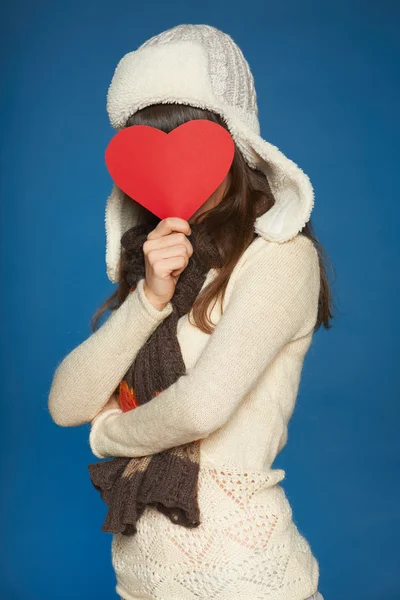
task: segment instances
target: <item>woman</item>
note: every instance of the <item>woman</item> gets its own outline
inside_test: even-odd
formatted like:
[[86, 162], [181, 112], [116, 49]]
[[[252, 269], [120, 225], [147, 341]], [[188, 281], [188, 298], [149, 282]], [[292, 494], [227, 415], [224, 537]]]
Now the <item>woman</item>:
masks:
[[[295, 405], [303, 362], [315, 332], [322, 324], [329, 329], [332, 303], [321, 247], [313, 235], [310, 218], [314, 200], [310, 179], [277, 148], [260, 137], [253, 77], [240, 49], [228, 35], [209, 25], [179, 25], [154, 37], [120, 60], [109, 89], [107, 107], [112, 125], [117, 129], [143, 123], [168, 132], [193, 119], [209, 119], [228, 129], [235, 143], [235, 157], [226, 179], [188, 221], [173, 217], [161, 221], [114, 185], [106, 207], [106, 260], [108, 277], [119, 286], [92, 318], [93, 334], [64, 358], [55, 373], [49, 397], [49, 409], [54, 422], [65, 427], [91, 423], [90, 445], [97, 458], [116, 457], [104, 467], [129, 459], [136, 467], [117, 481], [133, 484], [130, 516], [136, 511], [128, 533], [120, 529], [115, 501], [113, 527], [112, 560], [117, 580], [116, 590], [123, 600], [221, 599], [324, 600], [318, 590], [319, 566], [309, 544], [292, 520], [292, 511], [281, 484], [286, 472], [271, 466], [287, 441], [287, 427]], [[151, 480], [152, 503], [143, 491], [143, 474], [151, 463], [158, 466], [157, 476]], [[110, 488], [98, 478], [99, 488], [112, 505]], [[112, 315], [96, 330], [100, 316], [109, 308]], [[131, 410], [120, 408], [128, 398]], [[192, 509], [193, 522], [186, 520]]]

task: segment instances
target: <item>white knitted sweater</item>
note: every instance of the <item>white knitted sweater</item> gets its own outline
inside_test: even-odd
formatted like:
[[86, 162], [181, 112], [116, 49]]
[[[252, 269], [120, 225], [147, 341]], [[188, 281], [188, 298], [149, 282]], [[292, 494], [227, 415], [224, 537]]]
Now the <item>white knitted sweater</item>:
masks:
[[[141, 346], [173, 308], [170, 302], [161, 312], [154, 308], [144, 294], [142, 278], [135, 289], [99, 329], [63, 359], [55, 373], [49, 397], [49, 409], [54, 422], [64, 426], [73, 426], [93, 421], [90, 436], [91, 451], [98, 457], [150, 455], [181, 444], [201, 439], [198, 499], [202, 523], [199, 527], [191, 529], [175, 524], [153, 507], [147, 507], [137, 524], [136, 536], [113, 535], [112, 560], [117, 580], [116, 590], [124, 599], [191, 600], [304, 600], [318, 590], [319, 566], [309, 544], [294, 523], [290, 506], [280, 482], [285, 476], [285, 470], [272, 468], [273, 461], [287, 442], [287, 427], [295, 405], [304, 357], [310, 345], [317, 316], [320, 279], [317, 251], [309, 239], [299, 234], [285, 243], [270, 242], [258, 236], [240, 258], [230, 278], [222, 309], [218, 302], [210, 313], [217, 329], [209, 335], [190, 324], [186, 315], [179, 319], [177, 335], [188, 372], [149, 402], [125, 413], [116, 408], [96, 416], [125, 374]], [[216, 272], [211, 268], [204, 283], [204, 288]]]

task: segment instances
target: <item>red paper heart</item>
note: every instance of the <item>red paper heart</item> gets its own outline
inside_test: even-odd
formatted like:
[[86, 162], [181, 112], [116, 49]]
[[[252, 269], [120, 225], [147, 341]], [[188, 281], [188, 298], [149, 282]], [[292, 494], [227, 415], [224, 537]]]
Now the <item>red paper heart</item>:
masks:
[[234, 157], [234, 142], [229, 132], [220, 125], [208, 120], [192, 120], [181, 125], [167, 134], [160, 130], [146, 125], [134, 125], [121, 130], [112, 138], [106, 150], [105, 159], [108, 170], [116, 185], [129, 196], [161, 219], [174, 216], [188, 220], [209, 197], [222, 182], [228, 173]]

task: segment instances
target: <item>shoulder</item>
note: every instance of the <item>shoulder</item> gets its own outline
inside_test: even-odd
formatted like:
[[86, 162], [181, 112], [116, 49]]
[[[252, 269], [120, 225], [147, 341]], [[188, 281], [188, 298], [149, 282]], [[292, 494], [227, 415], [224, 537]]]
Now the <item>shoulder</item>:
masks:
[[287, 326], [294, 335], [302, 335], [309, 332], [314, 326], [317, 317], [320, 287], [319, 259], [317, 251], [311, 239], [298, 233], [293, 239], [281, 243], [271, 242], [258, 237], [247, 250], [237, 275], [228, 295], [226, 309], [229, 314], [236, 313], [263, 327], [270, 327], [271, 320], [278, 324], [279, 328]]
[[270, 280], [271, 274], [284, 278], [293, 277], [303, 279], [309, 277], [319, 279], [319, 256], [316, 248], [312, 240], [306, 236], [299, 233], [293, 238], [284, 242], [272, 242], [259, 237], [249, 246], [247, 254], [238, 274], [238, 278], [247, 271], [249, 271], [262, 279]]
[[250, 244], [239, 260], [230, 278], [223, 303], [223, 311], [229, 304], [248, 302], [255, 308], [257, 298], [263, 303], [278, 302], [283, 306], [285, 301], [291, 301], [296, 302], [302, 299], [314, 306], [318, 304], [320, 285], [319, 256], [312, 240], [301, 234], [297, 234], [293, 239], [281, 243], [268, 241], [259, 236]]

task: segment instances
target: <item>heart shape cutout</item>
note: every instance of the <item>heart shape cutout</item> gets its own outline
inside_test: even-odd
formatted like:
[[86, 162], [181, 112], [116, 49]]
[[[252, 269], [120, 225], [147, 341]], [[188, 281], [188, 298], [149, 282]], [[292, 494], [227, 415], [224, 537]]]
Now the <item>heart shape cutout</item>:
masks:
[[188, 220], [210, 196], [222, 182], [228, 173], [234, 157], [234, 143], [229, 131], [220, 125], [208, 120], [191, 120], [177, 127], [167, 134], [159, 129], [144, 125], [134, 125], [121, 130], [110, 140], [105, 153], [105, 161], [109, 172], [116, 185], [129, 196], [161, 219], [174, 216]]

